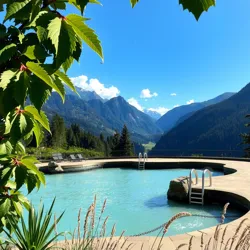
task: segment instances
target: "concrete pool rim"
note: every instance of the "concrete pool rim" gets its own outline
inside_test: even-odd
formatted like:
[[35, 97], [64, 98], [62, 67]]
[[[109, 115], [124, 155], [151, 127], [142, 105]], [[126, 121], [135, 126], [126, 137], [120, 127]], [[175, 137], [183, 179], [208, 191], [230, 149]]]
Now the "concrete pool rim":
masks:
[[[250, 186], [250, 172], [248, 168], [250, 165], [249, 161], [235, 160], [208, 159], [172, 158], [149, 158], [146, 164], [146, 169], [158, 169], [183, 168], [187, 169], [201, 167], [199, 168], [210, 167], [214, 167], [212, 169], [223, 170], [226, 175], [222, 176], [213, 177], [213, 187], [206, 187], [206, 194], [212, 194], [212, 197], [216, 195], [224, 199], [230, 199], [229, 201], [234, 202], [248, 211], [245, 215], [227, 224], [224, 224], [235, 228], [244, 218], [250, 219], [250, 214], [249, 210], [250, 206], [250, 194], [249, 190]], [[121, 166], [126, 167], [130, 166], [130, 168], [137, 168], [138, 160], [136, 159], [102, 159], [100, 160], [92, 160], [80, 162], [63, 162], [59, 164], [67, 171], [64, 172], [72, 172], [83, 171], [87, 168], [95, 169], [98, 168], [116, 167], [121, 168]], [[183, 240], [189, 241], [190, 237], [195, 235], [197, 236], [203, 233], [207, 235], [211, 235], [215, 232], [215, 227], [211, 227], [203, 230], [195, 231], [179, 235], [167, 237], [174, 245]], [[136, 240], [139, 241], [144, 242], [152, 240], [152, 237], [143, 236]], [[39, 164], [38, 166], [42, 171], [46, 172], [47, 163], [43, 164]]]

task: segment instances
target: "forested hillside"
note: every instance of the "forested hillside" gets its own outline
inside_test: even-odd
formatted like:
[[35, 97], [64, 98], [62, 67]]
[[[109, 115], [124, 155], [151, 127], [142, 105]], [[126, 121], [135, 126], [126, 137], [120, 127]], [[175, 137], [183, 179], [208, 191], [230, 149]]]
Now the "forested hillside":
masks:
[[157, 121], [156, 124], [165, 132], [171, 131], [170, 130], [181, 122], [190, 117], [197, 111], [202, 109], [206, 107], [220, 102], [227, 99], [233, 95], [235, 93], [227, 92], [207, 101], [202, 102], [198, 103], [193, 103], [188, 105], [184, 105], [177, 107], [173, 109], [168, 112]]
[[249, 84], [239, 92], [228, 99], [217, 104], [212, 105], [196, 112], [189, 118], [185, 120], [178, 125], [163, 136], [162, 137], [151, 152], [151, 155], [187, 155], [198, 154], [218, 156], [224, 155], [231, 156], [243, 156], [244, 153], [242, 149], [240, 134], [244, 132], [246, 129], [244, 125], [246, 122], [245, 116], [250, 113], [250, 84]]

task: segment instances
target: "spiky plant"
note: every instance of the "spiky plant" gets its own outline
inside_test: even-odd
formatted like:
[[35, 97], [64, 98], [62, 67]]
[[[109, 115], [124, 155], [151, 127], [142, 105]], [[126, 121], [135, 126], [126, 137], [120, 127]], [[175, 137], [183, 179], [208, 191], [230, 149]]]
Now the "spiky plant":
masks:
[[22, 217], [21, 215], [20, 224], [17, 224], [15, 220], [11, 217], [9, 220], [12, 230], [12, 234], [9, 233], [9, 231], [5, 230], [4, 231], [8, 238], [9, 243], [13, 244], [17, 249], [22, 250], [47, 250], [52, 249], [54, 241], [63, 233], [55, 234], [57, 235], [52, 235], [54, 229], [54, 225], [58, 223], [62, 217], [64, 213], [63, 213], [56, 219], [54, 223], [51, 223], [53, 216], [52, 210], [55, 202], [55, 198], [50, 207], [48, 212], [44, 213], [44, 206], [40, 207], [37, 212], [33, 206], [30, 207], [28, 211], [28, 221], [25, 220], [23, 215]]

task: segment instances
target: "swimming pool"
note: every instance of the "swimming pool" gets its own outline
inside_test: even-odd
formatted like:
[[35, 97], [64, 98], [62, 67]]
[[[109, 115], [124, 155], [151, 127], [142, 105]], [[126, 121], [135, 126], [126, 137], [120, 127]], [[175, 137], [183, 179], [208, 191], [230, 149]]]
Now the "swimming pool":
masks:
[[[104, 216], [110, 215], [107, 225], [107, 232], [110, 232], [114, 222], [116, 225], [116, 235], [119, 235], [125, 229], [127, 236], [150, 230], [162, 224], [167, 221], [174, 215], [179, 212], [187, 211], [193, 214], [220, 216], [223, 206], [217, 204], [201, 206], [176, 203], [168, 200], [166, 194], [171, 180], [180, 176], [188, 176], [190, 170], [182, 169], [158, 170], [152, 170], [140, 171], [129, 169], [111, 168], [113, 169], [98, 169], [93, 171], [67, 174], [49, 175], [46, 176], [47, 184], [45, 188], [43, 187], [37, 192], [33, 192], [29, 197], [34, 205], [38, 205], [41, 199], [44, 203], [46, 208], [49, 207], [54, 197], [56, 197], [56, 201], [54, 209], [57, 215], [65, 210], [65, 213], [58, 226], [58, 231], [73, 231], [77, 225], [77, 217], [79, 209], [82, 208], [84, 218], [87, 209], [93, 201], [94, 195], [97, 195], [97, 215], [101, 212], [103, 200], [108, 199]], [[168, 232], [167, 236], [198, 230], [217, 225], [220, 220], [217, 218], [188, 217], [177, 220], [173, 223]], [[227, 215], [240, 217], [243, 214], [229, 206]], [[224, 173], [214, 172], [213, 176], [221, 175]], [[229, 222], [233, 218], [226, 218], [225, 222]], [[155, 236], [159, 232], [155, 232], [148, 235]]]

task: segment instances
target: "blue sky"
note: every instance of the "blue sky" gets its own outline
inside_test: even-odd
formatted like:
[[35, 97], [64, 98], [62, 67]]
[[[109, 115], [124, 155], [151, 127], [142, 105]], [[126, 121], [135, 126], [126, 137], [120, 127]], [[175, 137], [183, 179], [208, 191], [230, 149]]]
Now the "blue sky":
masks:
[[[100, 63], [100, 58], [85, 45], [82, 53], [80, 64], [75, 63], [68, 73], [70, 77], [76, 77], [75, 82], [89, 89], [96, 89], [102, 96], [107, 97], [115, 96], [119, 93], [127, 100], [133, 98], [145, 109], [162, 107], [169, 110], [176, 105], [182, 105], [191, 100], [202, 101], [212, 98], [224, 92], [231, 91], [238, 91], [250, 81], [250, 1], [237, 1], [233, 0], [217, 1], [217, 6], [210, 8], [209, 12], [202, 15], [198, 23], [188, 11], [183, 11], [177, 0], [160, 0], [156, 1], [150, 0], [141, 0], [133, 10], [128, 0], [101, 0], [103, 6], [89, 5], [85, 13], [85, 17], [90, 17], [89, 25], [96, 30], [102, 42], [105, 58], [104, 64]], [[153, 94], [152, 98], [140, 98], [142, 89], [149, 89], [151, 94]], [[75, 8], [71, 8], [66, 12], [72, 12]], [[175, 97], [170, 95], [176, 93]]]
[[[85, 15], [93, 19], [88, 24], [95, 29], [102, 41], [105, 58], [104, 64], [100, 64], [100, 59], [88, 49], [84, 49], [80, 64], [75, 64], [69, 72], [69, 75], [75, 77], [82, 74], [90, 78], [96, 78], [107, 87], [114, 86], [118, 88], [121, 95], [126, 99], [135, 98], [143, 108], [153, 108], [164, 107], [170, 109], [177, 105], [182, 105], [191, 100], [202, 101], [212, 98], [224, 92], [231, 91], [238, 91], [250, 81], [250, 1], [242, 1], [236, 2], [235, 0], [217, 1], [217, 6], [210, 8], [209, 12], [202, 15], [198, 23], [188, 11], [183, 11], [177, 0], [168, 1], [164, 0], [153, 1], [141, 0], [133, 10], [130, 6], [129, 0], [102, 0], [103, 7], [92, 5], [88, 6]], [[158, 93], [156, 97], [144, 99], [140, 98], [142, 89], [148, 89], [153, 93]], [[171, 96], [170, 93], [176, 93], [176, 96]]]

